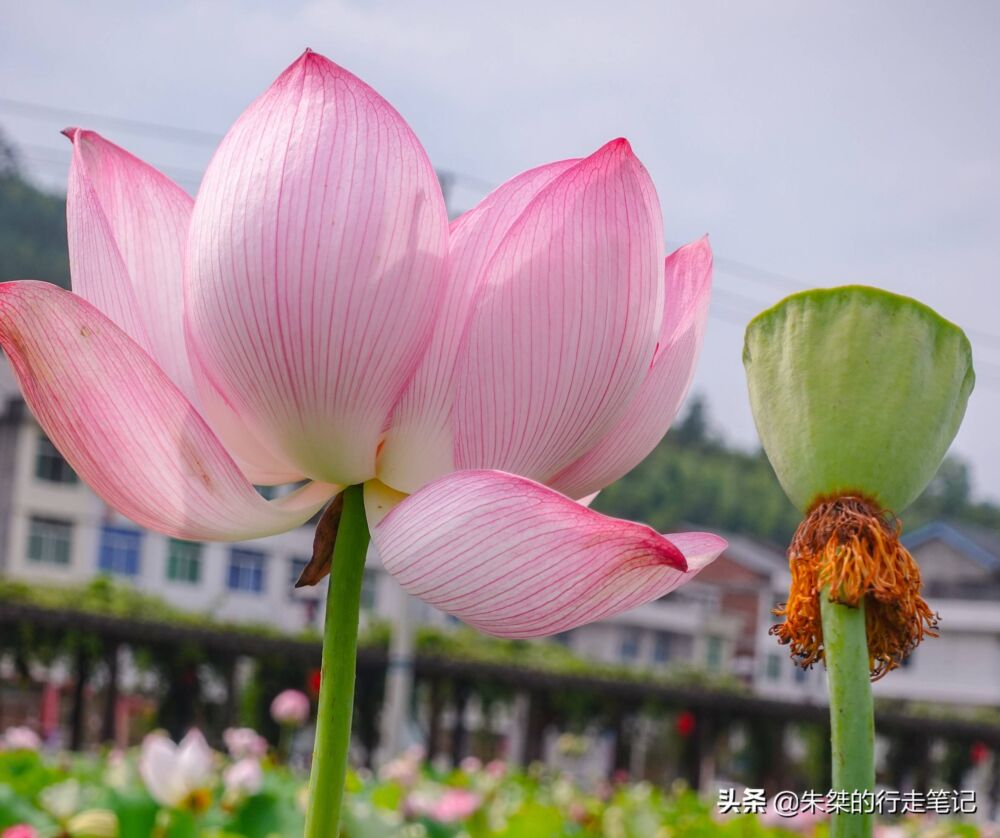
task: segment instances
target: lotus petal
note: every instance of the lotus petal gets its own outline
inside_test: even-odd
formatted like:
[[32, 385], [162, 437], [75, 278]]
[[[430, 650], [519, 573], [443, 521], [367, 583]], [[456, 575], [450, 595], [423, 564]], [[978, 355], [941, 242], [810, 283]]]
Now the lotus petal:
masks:
[[455, 448], [457, 468], [496, 468], [547, 482], [588, 450], [619, 420], [638, 391], [653, 356], [663, 309], [663, 270], [662, 218], [651, 180], [624, 140], [615, 140], [556, 177], [536, 195], [505, 236], [491, 261], [461, 349], [455, 409]]
[[317, 54], [307, 51], [242, 115], [223, 140], [205, 174], [192, 217], [187, 266], [187, 328], [206, 413], [230, 449], [249, 461], [262, 446], [270, 457], [319, 480], [343, 484], [360, 483], [375, 476], [376, 454], [391, 414], [428, 343], [444, 287], [447, 247], [447, 218], [439, 183], [423, 148], [399, 114], [372, 89], [346, 71]]
[[592, 621], [606, 618], [662, 596], [692, 578], [725, 548], [725, 540], [702, 532], [663, 537], [646, 526], [603, 516], [531, 480], [497, 471], [462, 471], [447, 475], [400, 502], [371, 531], [386, 570], [411, 594], [485, 632], [504, 637], [534, 637], [555, 634]]
[[168, 177], [94, 132], [74, 128], [64, 131], [74, 145], [67, 192], [67, 220], [71, 278], [74, 292], [91, 302], [149, 352], [165, 372], [192, 399], [195, 393], [185, 342], [183, 319], [183, 262], [193, 199]]
[[535, 195], [555, 178], [580, 161], [566, 160], [538, 167], [522, 173], [493, 191], [476, 206], [455, 220], [451, 225], [449, 247], [448, 285], [430, 346], [393, 416], [392, 424], [379, 459], [379, 476], [382, 481], [402, 491], [411, 492], [454, 468], [452, 420], [456, 367], [459, 349], [471, 312], [486, 276], [486, 269], [498, 246]]
[[667, 257], [665, 269], [666, 299], [664, 316], [655, 356], [641, 388], [624, 416], [590, 450], [563, 472], [548, 482], [554, 489], [576, 498], [597, 491], [620, 479], [646, 458], [667, 432], [691, 384], [706, 325], [711, 290], [712, 256], [706, 237], [679, 249]]
[[26, 400], [47, 435], [79, 475], [110, 506], [142, 526], [183, 539], [235, 540], [252, 538], [288, 530], [308, 520], [339, 488], [315, 482], [273, 502], [264, 501], [245, 477], [214, 434], [178, 388], [135, 341], [87, 301], [47, 283], [24, 281], [0, 284], [0, 344], [7, 353]]

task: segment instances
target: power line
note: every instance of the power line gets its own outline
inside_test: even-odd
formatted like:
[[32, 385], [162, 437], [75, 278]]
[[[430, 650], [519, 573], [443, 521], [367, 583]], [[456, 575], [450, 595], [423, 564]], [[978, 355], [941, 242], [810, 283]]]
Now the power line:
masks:
[[[100, 123], [115, 127], [127, 133], [153, 137], [160, 140], [174, 140], [191, 144], [216, 146], [223, 138], [223, 132], [215, 132], [155, 122], [137, 120], [96, 112], [44, 105], [0, 96], [0, 111], [8, 111], [32, 119], [50, 122], [60, 120], [56, 124], [79, 120]], [[496, 184], [480, 176], [452, 170], [439, 173], [446, 179], [463, 183], [471, 187], [488, 191], [492, 190]]]
[[[92, 120], [116, 127], [125, 132], [198, 145], [215, 145], [222, 139], [222, 133], [162, 123], [132, 119], [98, 112], [46, 105], [0, 96], [0, 111], [6, 110], [36, 120]], [[715, 255], [714, 264], [724, 272], [733, 273], [790, 292], [807, 289], [811, 285], [793, 277], [737, 260]], [[438, 172], [444, 186], [459, 182], [486, 192], [495, 188], [495, 183], [479, 176], [453, 170], [442, 170]], [[174, 166], [161, 169], [183, 184], [195, 190], [200, 182], [203, 171]], [[728, 295], [731, 301], [754, 306], [756, 312], [768, 305], [748, 296], [717, 287], [715, 291]], [[1000, 347], [1000, 335], [975, 329], [965, 329], [966, 333], [976, 341]], [[61, 165], [59, 160], [37, 160], [45, 165]], [[45, 154], [56, 150], [36, 145], [37, 150]], [[730, 322], [734, 322], [733, 317], [743, 317], [731, 311]], [[676, 248], [678, 243], [668, 242], [669, 246]]]
[[65, 119], [101, 122], [131, 133], [150, 136], [160, 139], [172, 139], [182, 142], [199, 145], [217, 144], [223, 135], [213, 132], [159, 123], [131, 119], [88, 111], [38, 104], [0, 96], [0, 110], [16, 113], [31, 119], [50, 121], [56, 119]]
[[[25, 160], [49, 166], [54, 172], [57, 166], [63, 173], [67, 170], [71, 159], [71, 152], [68, 148], [57, 148], [49, 146], [29, 144], [19, 147], [26, 150], [26, 153], [19, 151], [19, 156]], [[182, 185], [196, 189], [202, 177], [203, 172], [199, 170], [180, 166], [167, 165], [155, 167]]]

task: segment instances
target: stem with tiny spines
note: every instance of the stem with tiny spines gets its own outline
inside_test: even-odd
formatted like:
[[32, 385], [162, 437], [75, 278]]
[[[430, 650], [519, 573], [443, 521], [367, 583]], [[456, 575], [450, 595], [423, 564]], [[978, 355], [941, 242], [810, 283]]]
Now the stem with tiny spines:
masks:
[[[864, 599], [855, 608], [830, 600], [829, 588], [820, 592], [824, 653], [828, 676], [830, 706], [833, 791], [847, 791], [849, 800], [852, 792], [874, 792], [874, 719], [865, 618]], [[830, 838], [870, 838], [873, 832], [873, 815], [869, 812], [835, 812], [831, 817]]]
[[364, 507], [362, 486], [356, 485], [345, 489], [343, 510], [338, 528], [329, 580], [324, 630], [320, 692], [306, 822], [305, 838], [331, 838], [338, 835], [346, 775], [353, 711], [361, 589], [367, 549], [370, 537]]

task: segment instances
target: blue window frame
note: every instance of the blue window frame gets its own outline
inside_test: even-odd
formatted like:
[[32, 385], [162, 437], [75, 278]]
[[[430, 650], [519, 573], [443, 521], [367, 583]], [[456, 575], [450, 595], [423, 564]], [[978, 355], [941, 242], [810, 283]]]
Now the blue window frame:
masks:
[[670, 632], [664, 631], [658, 631], [655, 636], [653, 655], [654, 662], [659, 663], [666, 663], [670, 661], [674, 654], [674, 637]]
[[227, 577], [227, 585], [230, 590], [257, 594], [263, 593], [265, 585], [265, 567], [266, 555], [262, 552], [240, 548], [232, 548], [230, 552], [229, 566]]
[[625, 661], [634, 661], [638, 659], [640, 650], [641, 639], [641, 632], [638, 628], [630, 627], [622, 629], [619, 654], [621, 659]]
[[102, 572], [131, 577], [139, 576], [140, 569], [140, 553], [142, 532], [129, 528], [106, 525], [102, 528], [98, 560], [98, 568]]

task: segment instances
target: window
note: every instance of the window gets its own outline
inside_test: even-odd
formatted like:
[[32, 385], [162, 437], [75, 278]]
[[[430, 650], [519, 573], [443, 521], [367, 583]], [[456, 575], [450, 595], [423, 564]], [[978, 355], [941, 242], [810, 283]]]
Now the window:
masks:
[[46, 436], [40, 435], [37, 440], [35, 468], [35, 475], [37, 479], [48, 482], [64, 484], [76, 484], [77, 476], [72, 469], [52, 443]]
[[767, 655], [766, 664], [766, 677], [770, 680], [779, 680], [781, 675], [781, 661], [782, 659], [780, 655], [771, 653]]
[[170, 538], [168, 545], [167, 578], [172, 581], [193, 584], [199, 583], [201, 574], [201, 555], [202, 547], [200, 543]]
[[723, 644], [722, 638], [715, 636], [711, 636], [707, 639], [706, 654], [706, 664], [708, 669], [713, 671], [720, 669], [722, 664]]
[[265, 576], [265, 554], [257, 551], [238, 548], [233, 548], [230, 553], [230, 558], [227, 581], [227, 585], [230, 590], [257, 593], [264, 592]]
[[569, 629], [571, 630], [564, 631], [557, 634], [552, 637], [553, 641], [566, 648], [572, 648], [574, 629]]
[[626, 661], [635, 661], [638, 657], [641, 637], [639, 629], [633, 628], [628, 628], [623, 631], [620, 648], [620, 657]]
[[794, 678], [795, 682], [800, 684], [806, 682], [809, 676], [809, 670], [796, 665], [794, 671]]
[[673, 643], [674, 637], [670, 632], [662, 631], [657, 631], [655, 637], [653, 655], [655, 663], [665, 663], [671, 660], [673, 651]]
[[360, 605], [363, 610], [373, 610], [376, 602], [376, 576], [374, 572], [366, 569], [363, 575], [362, 585], [360, 599]]
[[309, 559], [298, 557], [293, 557], [290, 562], [290, 570], [289, 587], [292, 595], [296, 591], [295, 586], [304, 570], [308, 564]]
[[103, 572], [132, 577], [138, 576], [140, 568], [140, 548], [142, 532], [132, 529], [110, 526], [104, 526], [102, 530], [98, 561], [98, 569]]
[[68, 565], [70, 561], [72, 537], [72, 523], [56, 519], [32, 516], [29, 522], [29, 531], [27, 555], [29, 560], [46, 563], [61, 565]]

